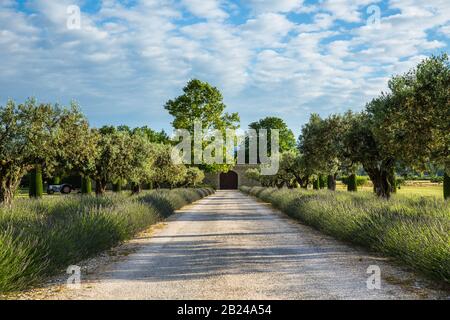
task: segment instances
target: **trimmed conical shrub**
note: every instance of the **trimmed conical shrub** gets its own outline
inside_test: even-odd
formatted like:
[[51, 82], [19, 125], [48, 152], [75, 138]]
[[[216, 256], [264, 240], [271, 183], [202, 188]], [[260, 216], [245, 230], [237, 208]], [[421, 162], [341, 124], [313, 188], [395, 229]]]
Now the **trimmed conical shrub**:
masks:
[[118, 182], [113, 184], [112, 188], [113, 190], [113, 192], [121, 192], [122, 190], [122, 185], [121, 181]]
[[319, 179], [315, 179], [313, 182], [313, 189], [315, 190], [319, 190], [320, 188], [320, 184]]
[[446, 172], [444, 175], [444, 181], [443, 185], [444, 193], [444, 199], [450, 199], [450, 177]]
[[357, 190], [357, 179], [356, 174], [351, 174], [348, 178], [347, 190], [351, 192], [356, 192]]
[[325, 189], [327, 186], [327, 176], [323, 175], [320, 175], [319, 178], [319, 185], [320, 189]]
[[391, 187], [391, 192], [393, 193], [397, 193], [398, 186], [397, 185], [397, 179], [395, 175], [394, 173], [394, 175], [391, 182], [390, 181]]
[[83, 176], [82, 178], [81, 189], [81, 193], [84, 194], [88, 194], [92, 193], [92, 183], [90, 178], [86, 176]]
[[40, 164], [36, 164], [31, 173], [30, 180], [29, 192], [29, 196], [33, 198], [41, 198], [43, 195], [43, 184], [42, 171], [42, 167]]

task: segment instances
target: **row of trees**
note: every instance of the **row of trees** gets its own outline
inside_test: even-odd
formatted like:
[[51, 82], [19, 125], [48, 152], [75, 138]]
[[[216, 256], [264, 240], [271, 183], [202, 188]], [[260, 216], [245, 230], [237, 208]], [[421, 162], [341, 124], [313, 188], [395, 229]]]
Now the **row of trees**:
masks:
[[389, 81], [389, 90], [371, 101], [361, 113], [350, 112], [332, 115], [325, 119], [316, 114], [311, 115], [309, 122], [303, 126], [296, 150], [290, 150], [282, 154], [279, 173], [275, 176], [266, 177], [260, 176], [258, 170], [249, 170], [248, 175], [268, 186], [307, 187], [311, 180], [319, 181], [327, 176], [327, 186], [331, 191], [336, 189], [336, 177], [340, 174], [349, 175], [348, 186], [356, 186], [356, 171], [361, 165], [374, 185], [374, 190], [378, 196], [388, 198], [396, 190], [395, 181], [395, 170], [399, 168], [410, 168], [416, 170], [425, 170], [428, 164], [444, 169], [444, 198], [450, 198], [450, 72], [448, 56], [442, 55], [425, 59], [415, 68], [405, 74], [394, 77]]
[[173, 164], [171, 160], [172, 145], [168, 136], [163, 132], [156, 132], [147, 127], [133, 129], [123, 126], [117, 128], [108, 126], [98, 129], [90, 128], [87, 120], [74, 102], [69, 108], [48, 104], [38, 104], [35, 99], [30, 99], [19, 105], [12, 101], [8, 101], [5, 107], [0, 107], [0, 202], [10, 204], [22, 178], [30, 171], [32, 179], [30, 186], [31, 195], [38, 196], [42, 193], [42, 175], [55, 178], [74, 173], [79, 174], [83, 177], [82, 191], [90, 192], [91, 178], [95, 183], [95, 191], [97, 195], [104, 194], [108, 182], [119, 186], [125, 181], [131, 184], [133, 192], [140, 192], [141, 185], [149, 183], [156, 187], [170, 187], [199, 184], [203, 179], [205, 174], [197, 168]]

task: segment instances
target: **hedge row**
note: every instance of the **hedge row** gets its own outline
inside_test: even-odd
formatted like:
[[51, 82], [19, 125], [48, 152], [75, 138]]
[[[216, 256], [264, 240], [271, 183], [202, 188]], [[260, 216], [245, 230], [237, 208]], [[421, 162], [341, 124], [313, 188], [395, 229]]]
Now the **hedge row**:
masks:
[[356, 193], [321, 191], [317, 192], [296, 189], [292, 190], [255, 187], [242, 187], [241, 191], [259, 198], [272, 204], [288, 215], [339, 239], [367, 247], [382, 254], [393, 257], [407, 265], [423, 273], [450, 284], [450, 202], [433, 198], [408, 198], [398, 195], [390, 201], [386, 201], [368, 193]]

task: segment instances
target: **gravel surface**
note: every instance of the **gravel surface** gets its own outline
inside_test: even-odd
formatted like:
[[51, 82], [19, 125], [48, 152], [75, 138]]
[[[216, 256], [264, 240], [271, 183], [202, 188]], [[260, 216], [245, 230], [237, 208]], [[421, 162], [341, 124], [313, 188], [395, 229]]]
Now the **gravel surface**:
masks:
[[[335, 240], [288, 218], [271, 207], [237, 191], [220, 191], [182, 209], [163, 224], [125, 246], [127, 254], [106, 263], [102, 268], [83, 276], [81, 290], [58, 289], [44, 297], [48, 299], [445, 299], [449, 298], [449, 292], [433, 289], [433, 284], [383, 258]], [[381, 290], [368, 290], [366, 282], [369, 276], [366, 269], [373, 264], [381, 267]]]

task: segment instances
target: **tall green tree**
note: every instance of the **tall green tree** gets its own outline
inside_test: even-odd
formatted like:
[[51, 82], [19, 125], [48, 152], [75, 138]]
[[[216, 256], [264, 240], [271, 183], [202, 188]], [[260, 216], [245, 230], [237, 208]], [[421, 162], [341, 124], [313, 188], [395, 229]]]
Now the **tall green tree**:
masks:
[[142, 126], [144, 127], [139, 127], [132, 130], [133, 135], [134, 134], [141, 134], [145, 136], [149, 142], [153, 143], [170, 144], [171, 142], [169, 135], [163, 130], [159, 132], [156, 131], [152, 129], [147, 126]]
[[[218, 130], [225, 134], [226, 129], [234, 129], [238, 128], [240, 119], [238, 113], [229, 113], [225, 112], [226, 106], [223, 101], [223, 97], [218, 89], [205, 82], [193, 78], [183, 89], [184, 93], [180, 96], [173, 100], [169, 100], [165, 105], [165, 109], [174, 117], [172, 124], [175, 129], [184, 129], [189, 131], [194, 138], [194, 121], [201, 121], [204, 132], [207, 134], [214, 130]], [[200, 166], [206, 171], [215, 172], [227, 171], [233, 166], [225, 163], [224, 164], [204, 165]], [[203, 147], [208, 144], [205, 140]]]
[[237, 128], [240, 120], [237, 113], [230, 114], [225, 112], [226, 106], [223, 101], [223, 97], [219, 90], [207, 83], [196, 79], [189, 81], [183, 89], [183, 94], [175, 99], [167, 101], [165, 108], [174, 118], [172, 124], [175, 129], [185, 129], [193, 133], [194, 125], [194, 120], [200, 120], [205, 130], [213, 129], [222, 130], [229, 128]]
[[[270, 145], [271, 137], [271, 130], [279, 130], [279, 152], [283, 152], [288, 151], [295, 149], [296, 145], [296, 140], [292, 130], [290, 130], [285, 122], [281, 118], [275, 117], [267, 117], [255, 122], [250, 123], [249, 128], [256, 130], [259, 137], [259, 130], [263, 129], [267, 130], [267, 138], [268, 144], [267, 149], [269, 157], [271, 153], [271, 143]], [[258, 149], [259, 147], [259, 139], [257, 139], [258, 143]], [[259, 154], [259, 148], [258, 150], [258, 156]]]

